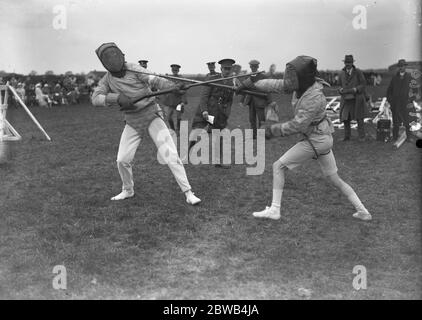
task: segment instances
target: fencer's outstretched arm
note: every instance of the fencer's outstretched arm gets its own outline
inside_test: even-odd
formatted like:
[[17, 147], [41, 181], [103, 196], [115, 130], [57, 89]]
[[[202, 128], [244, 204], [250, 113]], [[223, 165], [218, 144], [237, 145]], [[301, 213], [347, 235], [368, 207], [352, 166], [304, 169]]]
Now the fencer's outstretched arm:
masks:
[[260, 91], [271, 93], [275, 92], [276, 93], [283, 94], [284, 92], [284, 80], [282, 79], [263, 79], [254, 83], [255, 88], [259, 90]]
[[[112, 76], [110, 76], [107, 72], [99, 82], [97, 87], [95, 89], [91, 98], [92, 104], [95, 106], [107, 106], [111, 107], [115, 106], [119, 106], [118, 101], [119, 93], [112, 93], [108, 81], [114, 81], [108, 78]], [[149, 75], [137, 73], [133, 72], [134, 76], [138, 77], [138, 79], [146, 85], [142, 88], [139, 88], [139, 92], [136, 88], [130, 87], [127, 89], [133, 92], [129, 96], [139, 96], [144, 89], [146, 95], [152, 92], [148, 89], [150, 88], [161, 90], [173, 88], [175, 87], [175, 84], [171, 81], [153, 75]], [[135, 71], [149, 72], [148, 70], [132, 63], [126, 63], [126, 72]]]
[[[137, 77], [143, 82], [148, 83], [149, 86], [153, 89], [162, 90], [169, 89], [175, 87], [175, 85], [172, 81], [153, 75], [152, 72], [147, 69], [146, 69], [141, 66], [131, 63], [127, 63], [126, 66], [128, 71], [133, 71], [135, 72]], [[144, 73], [150, 73], [148, 74], [142, 74]]]

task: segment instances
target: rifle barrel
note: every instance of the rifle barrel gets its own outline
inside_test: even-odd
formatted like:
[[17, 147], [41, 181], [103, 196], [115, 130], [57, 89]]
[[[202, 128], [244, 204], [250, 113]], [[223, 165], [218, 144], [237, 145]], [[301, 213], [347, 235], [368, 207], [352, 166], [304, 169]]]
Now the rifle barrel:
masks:
[[[188, 89], [192, 87], [204, 85], [223, 88], [235, 91], [234, 87], [222, 84], [221, 84], [215, 82], [225, 80], [231, 79], [253, 75], [263, 73], [264, 71], [255, 72], [243, 75], [238, 75], [230, 77], [217, 79], [213, 79], [208, 81], [202, 81], [186, 78], [167, 75], [156, 74], [144, 72], [138, 72], [140, 73], [150, 75], [158, 76], [166, 79], [184, 81], [193, 83], [196, 85], [191, 85], [186, 88]], [[253, 95], [261, 97], [267, 97], [266, 93], [256, 91], [248, 90], [241, 90], [241, 92], [246, 94]], [[151, 97], [149, 95], [144, 97]], [[168, 93], [167, 91], [162, 94]]]

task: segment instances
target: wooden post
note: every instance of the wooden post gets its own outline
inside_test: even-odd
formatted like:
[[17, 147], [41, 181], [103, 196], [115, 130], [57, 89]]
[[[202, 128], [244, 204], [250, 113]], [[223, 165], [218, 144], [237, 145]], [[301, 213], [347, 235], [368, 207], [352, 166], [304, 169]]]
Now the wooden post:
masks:
[[18, 95], [13, 87], [9, 85], [7, 85], [10, 90], [11, 90], [15, 97], [19, 102], [24, 109], [28, 114], [32, 120], [37, 126], [42, 133], [44, 134], [48, 141], [51, 141], [51, 139], [41, 125], [33, 115], [25, 104]]

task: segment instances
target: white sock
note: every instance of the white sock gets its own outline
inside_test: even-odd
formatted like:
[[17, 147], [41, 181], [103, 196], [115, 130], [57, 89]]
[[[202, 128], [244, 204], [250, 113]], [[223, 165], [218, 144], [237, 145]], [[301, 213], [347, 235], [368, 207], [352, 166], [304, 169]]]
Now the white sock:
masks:
[[187, 197], [191, 195], [192, 195], [192, 191], [191, 190], [187, 190], [185, 193], [186, 198]]
[[350, 190], [347, 190], [347, 197], [349, 201], [350, 201], [357, 211], [359, 211], [368, 212], [364, 205], [363, 205], [361, 201], [355, 192], [350, 186]]
[[271, 211], [278, 213], [280, 212], [281, 201], [283, 189], [273, 189], [273, 195], [271, 207]]

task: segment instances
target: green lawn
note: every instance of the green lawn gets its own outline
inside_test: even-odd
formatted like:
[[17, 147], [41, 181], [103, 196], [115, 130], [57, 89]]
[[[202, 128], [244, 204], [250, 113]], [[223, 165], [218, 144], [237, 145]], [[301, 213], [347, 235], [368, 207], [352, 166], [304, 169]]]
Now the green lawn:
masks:
[[[137, 153], [134, 171], [136, 197], [122, 202], [110, 202], [109, 198], [119, 192], [121, 185], [115, 162], [118, 144], [123, 124], [118, 110], [80, 105], [50, 109], [33, 108], [33, 112], [52, 138], [52, 142], [46, 142], [22, 109], [9, 109], [9, 120], [23, 136], [23, 141], [9, 143], [9, 160], [0, 167], [0, 298], [83, 299], [87, 298], [172, 299], [301, 299], [299, 288], [311, 289], [311, 299], [421, 299], [421, 178], [420, 151], [412, 144], [406, 143], [398, 150], [393, 150], [391, 145], [373, 141], [361, 143], [354, 139], [348, 143], [341, 142], [342, 131], [336, 132], [334, 150], [340, 175], [351, 184], [373, 215], [373, 222], [362, 222], [352, 218], [353, 209], [340, 194], [323, 179], [316, 162], [311, 161], [299, 170], [288, 174], [282, 205], [282, 219], [278, 221], [255, 220], [250, 213], [264, 207], [271, 199], [271, 164], [296, 141], [297, 136], [266, 141], [266, 169], [262, 176], [247, 176], [244, 165], [235, 165], [229, 170], [219, 170], [210, 165], [185, 167], [195, 192], [203, 201], [199, 207], [188, 206], [168, 168], [157, 163], [155, 149], [150, 139], [145, 139]], [[355, 291], [352, 286], [354, 265], [365, 265], [368, 273], [368, 290]], [[52, 288], [53, 270], [54, 265], [64, 265], [67, 270], [67, 290], [57, 291]], [[247, 111], [234, 104], [229, 127], [248, 128]], [[190, 118], [197, 100], [195, 89], [191, 94], [185, 118]], [[281, 115], [283, 119], [293, 115], [288, 100], [284, 98]]]

